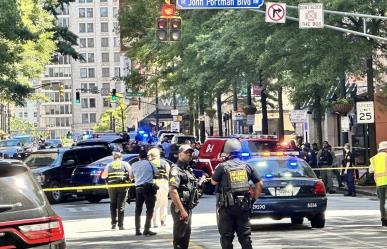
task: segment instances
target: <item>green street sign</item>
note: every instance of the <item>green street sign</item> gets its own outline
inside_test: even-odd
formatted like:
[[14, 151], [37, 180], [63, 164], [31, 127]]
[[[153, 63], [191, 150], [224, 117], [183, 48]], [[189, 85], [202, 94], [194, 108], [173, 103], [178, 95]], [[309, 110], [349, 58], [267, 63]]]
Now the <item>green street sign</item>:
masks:
[[143, 97], [145, 96], [145, 92], [126, 92], [126, 97]]

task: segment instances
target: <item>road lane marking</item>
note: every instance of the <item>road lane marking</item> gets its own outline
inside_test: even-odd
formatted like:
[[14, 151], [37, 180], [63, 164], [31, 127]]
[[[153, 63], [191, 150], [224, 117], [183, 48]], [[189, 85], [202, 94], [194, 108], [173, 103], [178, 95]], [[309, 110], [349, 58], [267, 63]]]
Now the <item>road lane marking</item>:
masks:
[[368, 241], [366, 242], [356, 239], [346, 236], [335, 233], [322, 230], [320, 230], [320, 231], [330, 235], [333, 237], [334, 236], [339, 237], [343, 239], [349, 240], [360, 244], [364, 245], [364, 248], [370, 248], [368, 247], [383, 249], [387, 248], [384, 246], [380, 246], [374, 245]]

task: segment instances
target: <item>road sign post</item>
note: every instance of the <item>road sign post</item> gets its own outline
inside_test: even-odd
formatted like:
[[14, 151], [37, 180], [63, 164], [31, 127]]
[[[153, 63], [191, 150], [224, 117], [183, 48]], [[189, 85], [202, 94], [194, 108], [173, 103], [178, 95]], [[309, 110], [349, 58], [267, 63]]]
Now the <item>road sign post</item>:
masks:
[[293, 123], [304, 123], [308, 122], [307, 114], [307, 110], [292, 110], [290, 113], [290, 121]]
[[309, 3], [307, 4], [300, 4], [298, 5], [299, 17], [299, 28], [324, 28], [324, 11], [323, 4], [321, 3]]
[[271, 23], [285, 23], [286, 19], [286, 4], [282, 3], [277, 3], [267, 2], [266, 5], [266, 12], [265, 21]]
[[178, 9], [233, 9], [246, 9], [259, 8], [263, 5], [264, 1], [265, 0], [225, 0], [221, 1], [219, 0], [177, 0], [176, 4]]

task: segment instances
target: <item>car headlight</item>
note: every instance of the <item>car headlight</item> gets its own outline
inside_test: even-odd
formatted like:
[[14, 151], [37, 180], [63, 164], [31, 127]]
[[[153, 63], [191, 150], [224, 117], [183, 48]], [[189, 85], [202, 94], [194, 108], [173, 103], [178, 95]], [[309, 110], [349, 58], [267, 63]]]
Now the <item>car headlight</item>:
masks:
[[45, 175], [41, 174], [36, 174], [35, 177], [37, 181], [40, 185], [43, 185], [45, 181]]

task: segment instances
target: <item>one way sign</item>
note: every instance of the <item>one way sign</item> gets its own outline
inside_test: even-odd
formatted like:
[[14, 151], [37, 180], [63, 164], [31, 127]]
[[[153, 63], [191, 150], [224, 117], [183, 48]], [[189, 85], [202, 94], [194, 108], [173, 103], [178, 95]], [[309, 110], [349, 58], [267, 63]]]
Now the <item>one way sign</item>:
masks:
[[286, 19], [286, 4], [282, 3], [279, 3], [269, 2], [267, 3], [266, 4], [266, 15], [265, 20], [266, 22], [275, 23], [285, 23]]

